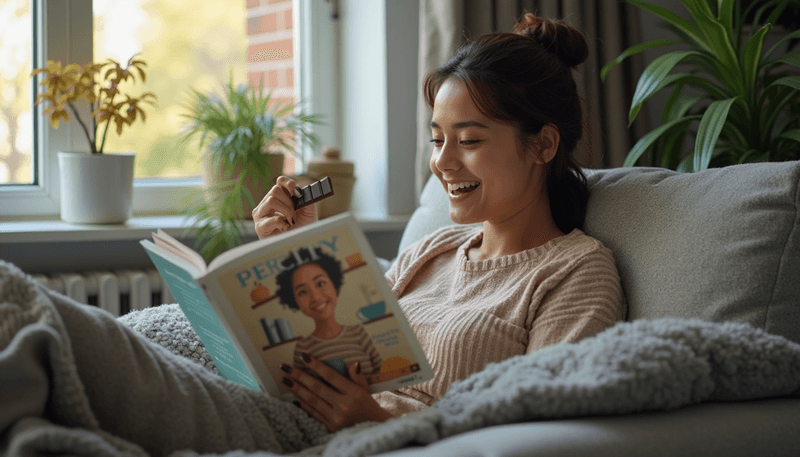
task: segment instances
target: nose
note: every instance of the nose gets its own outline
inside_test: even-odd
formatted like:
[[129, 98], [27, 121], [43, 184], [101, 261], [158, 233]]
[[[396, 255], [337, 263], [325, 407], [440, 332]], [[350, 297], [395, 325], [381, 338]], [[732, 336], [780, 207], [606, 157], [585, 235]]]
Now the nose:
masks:
[[314, 286], [311, 290], [311, 299], [312, 303], [317, 303], [321, 301], [324, 301], [325, 297], [324, 291]]
[[448, 141], [446, 139], [440, 148], [434, 148], [432, 155], [430, 164], [433, 172], [437, 170], [441, 171], [456, 170], [460, 168], [460, 159], [459, 159], [457, 146], [454, 141]]

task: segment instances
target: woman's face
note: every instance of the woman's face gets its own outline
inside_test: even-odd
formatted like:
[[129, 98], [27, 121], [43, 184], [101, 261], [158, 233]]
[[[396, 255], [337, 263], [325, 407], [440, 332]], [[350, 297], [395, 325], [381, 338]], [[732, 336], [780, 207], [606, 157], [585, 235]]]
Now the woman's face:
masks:
[[337, 304], [337, 291], [326, 271], [314, 263], [309, 263], [300, 267], [293, 273], [292, 282], [295, 300], [300, 310], [306, 315], [316, 320], [324, 320], [332, 318]]
[[435, 98], [431, 125], [433, 149], [430, 161], [430, 168], [440, 181], [449, 197], [450, 218], [455, 222], [464, 224], [488, 221], [495, 223], [501, 223], [510, 219], [529, 205], [543, 190], [541, 179], [543, 165], [537, 164], [533, 153], [519, 154], [514, 125], [496, 122], [484, 116], [473, 102], [465, 86], [457, 80], [449, 79], [442, 84]]

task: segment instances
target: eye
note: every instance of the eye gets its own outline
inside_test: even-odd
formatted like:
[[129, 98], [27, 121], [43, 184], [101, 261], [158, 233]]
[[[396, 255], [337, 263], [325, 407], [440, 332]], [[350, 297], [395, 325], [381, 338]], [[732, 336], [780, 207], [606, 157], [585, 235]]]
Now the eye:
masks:
[[441, 146], [441, 145], [443, 142], [444, 141], [440, 139], [436, 139], [434, 138], [430, 140], [430, 143], [432, 143], [437, 147]]
[[308, 292], [304, 289], [300, 289], [302, 290], [297, 291], [297, 296], [300, 297], [305, 296], [307, 293]]
[[321, 280], [317, 282], [317, 287], [323, 287], [328, 283], [324, 280]]
[[481, 141], [479, 140], [461, 140], [460, 143], [463, 146], [468, 146], [477, 144]]

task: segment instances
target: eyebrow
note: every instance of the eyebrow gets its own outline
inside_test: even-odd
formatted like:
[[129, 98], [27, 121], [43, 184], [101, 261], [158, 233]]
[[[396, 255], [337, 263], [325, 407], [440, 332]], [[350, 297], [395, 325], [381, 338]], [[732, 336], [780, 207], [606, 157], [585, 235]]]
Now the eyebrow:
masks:
[[[321, 277], [324, 279], [325, 277], [325, 275], [321, 274], [319, 274], [312, 278], [312, 281], [314, 281]], [[307, 283], [300, 283], [294, 287], [294, 290], [296, 290], [301, 287], [305, 285]]]
[[[452, 125], [452, 128], [457, 130], [463, 128], [472, 127], [488, 129], [489, 127], [476, 121], [472, 120], [466, 120], [464, 121], [458, 122]], [[442, 128], [435, 122], [431, 120], [430, 126], [433, 128]]]

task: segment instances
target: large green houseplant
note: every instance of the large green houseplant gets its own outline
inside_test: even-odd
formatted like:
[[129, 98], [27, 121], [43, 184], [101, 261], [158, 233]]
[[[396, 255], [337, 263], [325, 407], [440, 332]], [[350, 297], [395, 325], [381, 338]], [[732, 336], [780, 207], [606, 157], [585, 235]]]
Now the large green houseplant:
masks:
[[[662, 46], [679, 45], [678, 49], [667, 52], [653, 60], [640, 76], [629, 112], [629, 122], [633, 122], [645, 102], [659, 91], [670, 90], [660, 125], [642, 137], [629, 152], [624, 165], [633, 166], [644, 156], [647, 165], [686, 171], [691, 171], [746, 162], [797, 160], [800, 147], [800, 78], [795, 70], [800, 66], [800, 50], [790, 50], [781, 54], [775, 53], [788, 41], [793, 44], [800, 36], [800, 30], [792, 31], [765, 50], [765, 43], [776, 21], [796, 0], [753, 1], [743, 8], [742, 2], [733, 0], [681, 0], [693, 20], [687, 20], [667, 8], [636, 0], [626, 0], [664, 20], [678, 39], [650, 41], [631, 47], [601, 69], [601, 79], [625, 59], [644, 50]], [[686, 136], [694, 136], [694, 148], [688, 153], [681, 154]]]
[[246, 231], [245, 225], [252, 209], [264, 195], [276, 177], [282, 172], [281, 165], [274, 165], [270, 158], [276, 154], [296, 154], [296, 145], [298, 140], [314, 145], [318, 144], [318, 139], [310, 129], [312, 125], [320, 123], [318, 116], [302, 114], [295, 103], [274, 103], [271, 92], [264, 93], [263, 84], [258, 87], [248, 84], [235, 84], [232, 76], [221, 93], [206, 93], [192, 89], [183, 115], [188, 121], [182, 137], [184, 141], [199, 137], [199, 146], [204, 149], [206, 185], [202, 193], [190, 199], [185, 211], [191, 222], [185, 234], [195, 231], [196, 246], [208, 261], [222, 252], [240, 244]]

